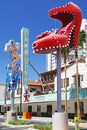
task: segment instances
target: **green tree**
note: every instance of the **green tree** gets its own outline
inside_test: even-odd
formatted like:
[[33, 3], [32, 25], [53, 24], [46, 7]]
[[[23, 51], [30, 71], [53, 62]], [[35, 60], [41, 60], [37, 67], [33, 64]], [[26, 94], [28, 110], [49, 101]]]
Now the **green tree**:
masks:
[[[66, 81], [66, 61], [68, 54], [69, 56], [70, 48], [68, 47], [63, 48], [61, 50], [61, 54], [62, 54], [64, 58], [65, 70], [65, 79], [64, 83], [65, 91], [65, 112], [67, 112], [67, 88], [66, 84], [67, 86]], [[79, 106], [78, 109], [78, 116], [80, 112], [79, 107], [80, 107], [79, 104], [80, 106], [79, 101], [79, 96], [78, 83], [78, 60], [77, 47], [75, 48], [75, 52], [76, 66], [76, 77], [77, 83], [76, 81], [77, 91], [77, 106]], [[86, 33], [83, 29], [80, 33], [78, 43], [79, 46], [83, 48], [83, 43], [86, 42]]]
[[78, 45], [82, 47], [83, 49], [83, 43], [87, 41], [86, 40], [87, 36], [86, 31], [82, 30], [80, 33], [79, 38]]
[[[77, 114], [79, 118], [80, 119], [81, 119], [80, 112], [80, 106], [79, 93], [79, 88], [78, 81], [79, 83], [78, 78], [78, 48], [76, 46], [75, 51], [75, 55], [76, 69], [76, 88], [77, 102]], [[86, 32], [83, 30], [82, 30], [79, 35], [78, 46], [80, 46], [83, 50], [83, 43], [86, 42]]]

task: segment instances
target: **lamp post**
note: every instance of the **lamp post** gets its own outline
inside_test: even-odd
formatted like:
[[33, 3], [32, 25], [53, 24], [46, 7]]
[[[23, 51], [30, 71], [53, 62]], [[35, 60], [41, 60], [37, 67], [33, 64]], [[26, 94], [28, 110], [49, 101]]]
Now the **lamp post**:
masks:
[[9, 82], [11, 86], [11, 111], [14, 111], [14, 89], [12, 85], [13, 85], [13, 82], [11, 81]]
[[21, 73], [21, 82], [20, 95], [20, 119], [22, 115], [22, 70]]
[[61, 50], [59, 49], [57, 52], [57, 111], [60, 112], [61, 112], [61, 57], [60, 59], [61, 55], [60, 57]]
[[4, 105], [5, 111], [3, 112], [6, 112], [6, 86], [5, 84], [4, 95]]
[[18, 55], [18, 50], [20, 47], [20, 46], [19, 42], [15, 43], [14, 40], [9, 40], [9, 42], [5, 44], [5, 48], [3, 49], [7, 52], [10, 52], [11, 54], [11, 59], [12, 61], [11, 66], [8, 66], [8, 70], [12, 72], [8, 74], [11, 76], [8, 76], [8, 85], [10, 85], [11, 90], [10, 88], [11, 92], [11, 111], [8, 111], [7, 114], [7, 121], [13, 120], [17, 120], [17, 114], [14, 110], [14, 93], [17, 86], [17, 79], [16, 79], [18, 75], [16, 71], [14, 71], [18, 69], [18, 66], [16, 66], [17, 59], [18, 61], [21, 57], [19, 53]]

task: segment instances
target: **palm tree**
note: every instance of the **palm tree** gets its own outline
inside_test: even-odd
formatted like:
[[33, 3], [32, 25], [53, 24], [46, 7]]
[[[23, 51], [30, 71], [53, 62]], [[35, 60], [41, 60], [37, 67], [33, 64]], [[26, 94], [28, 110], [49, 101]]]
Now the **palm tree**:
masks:
[[[80, 114], [80, 107], [79, 94], [79, 86], [78, 81], [79, 83], [78, 78], [78, 48], [76, 46], [75, 50], [75, 54], [76, 68], [76, 89], [77, 103], [77, 113], [79, 120], [81, 119]], [[80, 33], [78, 43], [78, 45], [82, 47], [83, 50], [83, 43], [86, 42], [86, 33], [83, 29]]]
[[86, 31], [82, 30], [80, 33], [79, 37], [79, 41], [77, 42], [79, 42], [79, 46], [81, 46], [83, 50], [83, 42], [84, 44], [86, 42], [86, 38], [87, 36]]
[[66, 77], [66, 59], [70, 51], [69, 47], [64, 47], [66, 48], [62, 48], [61, 53], [62, 55], [63, 53], [64, 61], [64, 65], [65, 63], [64, 69], [65, 67], [64, 71], [65, 69], [65, 78], [64, 82], [65, 92], [65, 112], [67, 112], [67, 90]]
[[[67, 112], [67, 90], [66, 77], [66, 59], [70, 51], [70, 48], [68, 47], [64, 47], [66, 48], [62, 48], [61, 53], [63, 54], [65, 67], [65, 79], [64, 83], [65, 91], [65, 112]], [[78, 60], [77, 47], [75, 48], [75, 52], [76, 66], [76, 83], [77, 95], [76, 93], [77, 97], [77, 102], [78, 114], [79, 119], [80, 117], [80, 108], [79, 99], [79, 95], [78, 82]], [[80, 33], [79, 38], [79, 42], [78, 40], [79, 47], [80, 45], [83, 49], [83, 43], [86, 42], [86, 33], [83, 29]]]
[[[66, 59], [70, 51], [70, 48], [68, 47], [63, 48], [61, 50], [61, 54], [62, 54], [64, 58], [65, 70], [65, 79], [64, 83], [65, 91], [65, 112], [67, 112], [67, 92], [66, 79]], [[79, 99], [79, 95], [78, 82], [78, 60], [77, 47], [75, 48], [75, 52], [76, 66], [76, 82], [77, 96], [77, 107], [78, 111], [77, 109], [78, 113], [79, 114], [77, 114], [79, 118], [80, 116], [80, 110]], [[81, 46], [83, 49], [83, 42], [86, 42], [86, 33], [83, 29], [80, 33], [78, 42], [79, 46]], [[57, 54], [52, 53], [55, 55]]]

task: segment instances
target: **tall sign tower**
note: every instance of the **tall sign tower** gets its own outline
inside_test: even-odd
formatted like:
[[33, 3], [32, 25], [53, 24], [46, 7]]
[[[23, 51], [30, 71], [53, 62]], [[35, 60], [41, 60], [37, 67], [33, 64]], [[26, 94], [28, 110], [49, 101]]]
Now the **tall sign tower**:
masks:
[[23, 27], [21, 30], [21, 64], [22, 78], [22, 83], [26, 90], [28, 87], [28, 56], [29, 58], [28, 54], [29, 50], [29, 45], [28, 47], [29, 43], [29, 29]]

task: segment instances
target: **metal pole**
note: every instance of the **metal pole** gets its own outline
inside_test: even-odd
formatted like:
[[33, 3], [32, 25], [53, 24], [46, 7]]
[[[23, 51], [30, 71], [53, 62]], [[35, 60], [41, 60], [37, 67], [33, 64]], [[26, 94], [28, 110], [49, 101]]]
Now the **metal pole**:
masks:
[[11, 93], [11, 111], [14, 111], [14, 88], [12, 88]]
[[60, 48], [57, 52], [57, 111], [60, 112], [61, 112], [61, 58], [60, 53], [61, 55], [61, 51]]
[[11, 86], [11, 111], [14, 111], [14, 87], [12, 86], [13, 84], [12, 80], [11, 82], [9, 82]]
[[21, 84], [20, 97], [20, 119], [22, 115], [22, 70], [21, 73]]
[[4, 111], [6, 114], [6, 86], [5, 84], [4, 96], [4, 105], [5, 111]]

